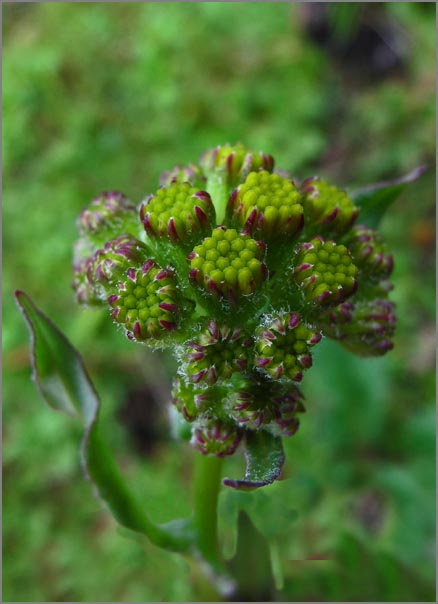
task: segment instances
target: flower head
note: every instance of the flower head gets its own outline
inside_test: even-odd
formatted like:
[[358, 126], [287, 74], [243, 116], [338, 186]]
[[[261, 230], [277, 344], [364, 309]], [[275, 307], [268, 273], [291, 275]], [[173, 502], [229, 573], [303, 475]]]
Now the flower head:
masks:
[[315, 304], [334, 305], [338, 304], [354, 293], [357, 288], [357, 281], [356, 276], [358, 271], [346, 246], [336, 244], [332, 241], [325, 241], [321, 238], [316, 238], [308, 242], [300, 244], [294, 260], [294, 267], [292, 277], [293, 281], [300, 287], [306, 300]]
[[394, 304], [384, 299], [376, 299], [369, 301], [360, 301], [356, 303], [348, 302], [341, 304], [338, 308], [329, 310], [321, 319], [320, 325], [325, 335], [337, 340], [347, 349], [361, 356], [367, 357], [372, 356], [381, 356], [393, 348], [393, 339], [396, 323], [395, 308]]
[[280, 382], [274, 382], [262, 376], [251, 376], [235, 389], [231, 395], [230, 414], [240, 426], [252, 430], [265, 429], [273, 433], [283, 436], [292, 436], [297, 430], [299, 426], [298, 414], [304, 412], [303, 396], [298, 387], [293, 384]]
[[308, 179], [301, 184], [301, 191], [303, 195], [303, 203], [306, 228], [322, 235], [330, 234], [332, 236], [338, 236], [343, 234], [351, 228], [359, 214], [359, 210], [344, 192], [322, 180], [316, 177]]
[[277, 174], [272, 174], [263, 170], [258, 172], [251, 172], [246, 179], [234, 192], [230, 198], [227, 213], [231, 221], [232, 226], [242, 229], [253, 236], [259, 237], [267, 242], [277, 239], [290, 239], [298, 233], [304, 224], [303, 210], [300, 194], [292, 181]]
[[83, 236], [95, 236], [102, 233], [102, 236], [109, 231], [118, 230], [119, 233], [134, 233], [138, 231], [138, 223], [136, 206], [130, 202], [128, 198], [119, 192], [114, 191], [112, 192], [105, 192], [91, 202], [88, 208], [84, 209], [79, 216], [77, 222], [79, 233]]
[[188, 183], [173, 182], [170, 186], [159, 188], [155, 195], [150, 196], [142, 205], [140, 211], [140, 218], [143, 223], [146, 232], [151, 238], [169, 239], [174, 243], [192, 244], [210, 231], [215, 220], [215, 211], [209, 194], [205, 191], [199, 191]]
[[223, 179], [224, 177], [230, 187], [234, 187], [244, 180], [250, 172], [255, 172], [261, 170], [272, 172], [274, 165], [274, 160], [272, 156], [263, 153], [250, 150], [243, 145], [239, 143], [233, 146], [231, 145], [225, 145], [216, 147], [204, 153], [200, 160], [200, 164], [205, 173], [215, 172], [220, 174]]
[[191, 441], [192, 445], [203, 454], [208, 455], [214, 455], [218, 457], [224, 457], [233, 454], [240, 443], [242, 437], [242, 433], [234, 421], [219, 419], [204, 419], [199, 425], [195, 427]]
[[113, 309], [112, 317], [116, 322], [124, 324], [129, 338], [140, 342], [150, 340], [151, 342], [161, 340], [177, 328], [182, 308], [180, 303], [176, 280], [171, 269], [162, 269], [154, 261], [149, 260], [139, 269], [131, 268], [127, 270], [125, 279], [117, 284], [117, 291], [107, 299]]
[[214, 229], [210, 237], [205, 238], [188, 256], [190, 264], [190, 280], [208, 292], [235, 302], [239, 296], [253, 294], [267, 277], [267, 269], [264, 263], [265, 245], [245, 234], [241, 234], [235, 230], [221, 226]]
[[312, 366], [312, 357], [309, 349], [321, 340], [321, 334], [307, 327], [298, 313], [291, 312], [277, 315], [267, 321], [265, 326], [257, 330], [255, 343], [256, 353], [255, 366], [264, 374], [275, 380], [285, 378], [295, 381], [301, 381], [303, 372]]
[[233, 328], [210, 319], [196, 339], [188, 342], [184, 345], [182, 354], [183, 366], [183, 371], [193, 383], [206, 383], [210, 385], [228, 379], [233, 373], [246, 371], [248, 364], [249, 349], [253, 340], [238, 327]]

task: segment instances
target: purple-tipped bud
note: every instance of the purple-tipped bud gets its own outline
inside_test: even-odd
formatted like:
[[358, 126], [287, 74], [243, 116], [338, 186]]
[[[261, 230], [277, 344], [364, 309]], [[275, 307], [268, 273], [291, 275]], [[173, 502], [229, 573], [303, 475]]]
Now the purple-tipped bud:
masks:
[[256, 333], [255, 347], [256, 351], [255, 366], [259, 371], [275, 380], [282, 379], [301, 381], [303, 372], [311, 366], [311, 357], [310, 348], [320, 341], [321, 336], [306, 326], [301, 319], [297, 321], [298, 313], [284, 313], [270, 319], [266, 326], [258, 329]]
[[203, 190], [206, 188], [207, 178], [204, 176], [200, 167], [194, 164], [190, 164], [188, 167], [176, 166], [170, 171], [163, 172], [160, 178], [160, 186], [164, 187], [168, 187], [176, 183], [187, 183], [198, 190]]
[[243, 182], [250, 172], [257, 172], [261, 170], [272, 172], [274, 167], [274, 160], [272, 156], [263, 153], [249, 150], [240, 143], [232, 146], [230, 145], [219, 146], [204, 153], [200, 160], [200, 164], [207, 176], [213, 173], [220, 175], [226, 182], [229, 187], [234, 187]]
[[176, 329], [181, 318], [182, 304], [175, 277], [170, 269], [162, 269], [149, 259], [140, 269], [127, 269], [125, 280], [118, 283], [116, 294], [109, 297], [108, 301], [113, 310], [112, 317], [116, 322], [124, 324], [128, 337], [133, 340], [142, 342], [147, 341], [151, 343], [164, 340], [168, 334]]
[[220, 226], [213, 230], [211, 237], [205, 239], [187, 256], [190, 263], [190, 280], [208, 292], [235, 303], [239, 296], [253, 294], [269, 276], [264, 262], [265, 248], [264, 244], [234, 230]]
[[[105, 243], [104, 248], [98, 250], [87, 258], [80, 258], [84, 251], [80, 241], [75, 248], [75, 257], [74, 266], [75, 278], [72, 285], [79, 303], [91, 305], [103, 305], [114, 288], [115, 283], [124, 275], [130, 266], [141, 266], [147, 256], [148, 251], [145, 245], [130, 235], [122, 235]], [[132, 268], [133, 272], [137, 269]]]
[[110, 232], [128, 233], [135, 234], [139, 231], [139, 226], [136, 207], [121, 192], [104, 192], [99, 197], [92, 201], [88, 208], [84, 209], [78, 217], [77, 224], [79, 231], [82, 236], [99, 236], [101, 233], [103, 238]]
[[325, 305], [336, 305], [342, 302], [348, 297], [354, 294], [357, 289], [357, 275], [358, 271], [346, 246], [342, 245], [337, 245], [332, 241], [325, 241], [321, 238], [316, 238], [299, 246], [294, 260], [294, 269], [292, 275], [292, 279], [300, 288], [306, 301], [314, 304]]
[[196, 339], [185, 344], [181, 356], [188, 379], [195, 383], [205, 383], [211, 385], [217, 382], [226, 380], [234, 373], [244, 372], [248, 367], [252, 341], [240, 328], [231, 328], [214, 320], [209, 320]]
[[172, 394], [172, 403], [182, 415], [186, 421], [192, 422], [203, 414], [208, 413], [213, 415], [217, 408], [221, 408], [221, 403], [226, 393], [226, 389], [216, 386], [205, 388], [199, 388], [189, 383], [188, 385], [182, 378], [177, 378], [173, 381]]
[[311, 234], [319, 233], [324, 235], [339, 236], [345, 233], [352, 227], [359, 213], [359, 208], [355, 207], [353, 203], [344, 192], [316, 177], [308, 179], [302, 183], [301, 190], [303, 197], [303, 202], [306, 233]]
[[336, 339], [347, 349], [361, 356], [367, 357], [372, 356], [381, 356], [393, 348], [393, 338], [396, 324], [395, 305], [384, 299], [376, 299], [371, 301], [361, 301], [354, 304], [347, 302], [334, 309], [327, 311], [320, 321], [320, 326], [325, 336]]
[[265, 241], [270, 242], [277, 240], [290, 240], [300, 231], [304, 223], [303, 209], [300, 194], [291, 180], [282, 177], [277, 174], [271, 174], [265, 171], [250, 173], [243, 184], [238, 187], [230, 198], [227, 210], [227, 215], [232, 225], [243, 230], [255, 237], [259, 237]]
[[355, 263], [359, 269], [361, 275], [373, 282], [377, 282], [388, 278], [392, 272], [394, 264], [392, 255], [387, 252], [386, 246], [378, 232], [363, 225], [358, 225], [353, 228], [348, 235], [346, 242]]
[[158, 189], [155, 195], [150, 195], [140, 208], [140, 218], [148, 235], [153, 238], [168, 239], [177, 244], [192, 245], [210, 232], [215, 222], [215, 210], [209, 194], [205, 191], [200, 191], [186, 183], [175, 182], [169, 186]]
[[219, 457], [223, 457], [234, 454], [242, 438], [242, 433], [234, 422], [229, 420], [211, 419], [200, 421], [200, 424], [194, 429], [191, 444], [204, 455], [213, 455]]
[[234, 390], [230, 398], [230, 414], [238, 424], [250, 430], [256, 430], [263, 428], [276, 435], [285, 436], [292, 436], [297, 430], [299, 426], [298, 414], [304, 412], [303, 396], [297, 386], [289, 383], [273, 382], [267, 378], [253, 376], [251, 379], [247, 379], [243, 385]]

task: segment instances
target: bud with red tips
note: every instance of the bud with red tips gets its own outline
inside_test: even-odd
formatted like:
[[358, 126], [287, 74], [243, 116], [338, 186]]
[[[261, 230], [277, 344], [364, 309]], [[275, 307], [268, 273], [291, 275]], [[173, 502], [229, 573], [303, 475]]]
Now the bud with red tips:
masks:
[[292, 279], [300, 288], [303, 293], [305, 300], [314, 304], [331, 305], [336, 305], [343, 301], [357, 291], [357, 283], [356, 276], [358, 271], [346, 246], [336, 244], [332, 241], [325, 241], [321, 238], [316, 238], [308, 242], [298, 245], [298, 251], [294, 259], [294, 265]]
[[180, 318], [182, 308], [180, 303], [176, 280], [171, 269], [162, 269], [154, 261], [148, 260], [141, 269], [131, 268], [127, 270], [125, 279], [117, 284], [116, 292], [107, 299], [113, 309], [112, 317], [115, 321], [124, 325], [130, 339], [141, 342], [148, 341], [152, 342], [164, 340], [169, 334], [177, 328]]
[[139, 231], [139, 225], [136, 206], [130, 202], [128, 198], [119, 192], [105, 192], [92, 201], [88, 208], [84, 209], [79, 216], [77, 222], [79, 233], [83, 236], [88, 236], [92, 238], [98, 237], [102, 239], [103, 246], [105, 236], [110, 232], [122, 234], [123, 233], [130, 233], [136, 235]]
[[160, 186], [164, 187], [168, 187], [173, 184], [178, 183], [187, 183], [198, 190], [206, 190], [207, 179], [203, 174], [200, 166], [191, 163], [188, 167], [176, 166], [171, 170], [162, 173], [160, 177]]
[[75, 259], [74, 266], [75, 276], [72, 286], [75, 291], [78, 302], [90, 305], [103, 305], [112, 291], [117, 281], [123, 277], [129, 267], [141, 267], [147, 258], [148, 250], [144, 244], [130, 235], [122, 235], [107, 242], [103, 249], [99, 249], [89, 257], [81, 258], [82, 240], [79, 241], [75, 248]]
[[194, 429], [191, 444], [204, 455], [213, 455], [219, 457], [224, 457], [233, 454], [239, 445], [242, 438], [242, 432], [234, 422], [230, 420], [220, 419], [205, 419], [200, 422], [198, 426]]
[[353, 227], [348, 236], [346, 243], [361, 274], [372, 281], [375, 282], [388, 278], [392, 272], [394, 264], [392, 255], [387, 252], [386, 246], [378, 232], [368, 227], [361, 225]]
[[210, 387], [197, 387], [190, 383], [186, 383], [184, 379], [180, 378], [176, 378], [173, 382], [172, 393], [172, 403], [182, 415], [186, 421], [192, 422], [200, 416], [204, 414], [214, 415], [216, 411], [221, 409], [223, 400], [227, 393], [227, 389], [217, 385]]
[[242, 229], [246, 232], [267, 242], [282, 239], [290, 240], [300, 231], [304, 223], [303, 209], [300, 194], [292, 181], [277, 174], [271, 174], [265, 170], [257, 172], [251, 172], [247, 177], [244, 183], [235, 190], [230, 198], [227, 210], [227, 214], [232, 226]]
[[303, 202], [306, 232], [324, 235], [328, 233], [332, 236], [340, 236], [349, 230], [354, 223], [359, 213], [359, 208], [355, 207], [353, 203], [344, 192], [322, 180], [316, 177], [312, 177], [304, 181], [301, 186], [301, 190], [303, 197]]
[[274, 167], [274, 160], [272, 156], [259, 152], [247, 149], [244, 145], [239, 143], [235, 145], [225, 145], [216, 147], [204, 153], [200, 160], [200, 164], [207, 176], [214, 171], [221, 176], [229, 187], [234, 187], [243, 182], [250, 172], [255, 172], [262, 170], [272, 172]]
[[276, 380], [285, 378], [295, 381], [301, 381], [303, 372], [312, 366], [312, 357], [309, 349], [321, 340], [321, 334], [312, 330], [305, 325], [298, 313], [291, 312], [277, 315], [269, 319], [264, 327], [257, 329], [255, 344], [256, 351], [255, 366], [264, 374]]
[[245, 372], [249, 365], [248, 361], [251, 351], [252, 338], [245, 334], [241, 328], [237, 327], [233, 328], [210, 319], [195, 340], [189, 341], [184, 345], [181, 356], [183, 363], [183, 371], [192, 383], [205, 383], [211, 385], [228, 379], [232, 374]]
[[264, 262], [265, 248], [264, 244], [234, 230], [222, 226], [214, 229], [211, 236], [204, 239], [187, 257], [190, 264], [190, 277], [191, 281], [216, 296], [235, 302], [239, 296], [253, 294], [267, 278], [268, 272]]
[[303, 396], [298, 387], [290, 383], [274, 382], [262, 376], [252, 376], [234, 390], [230, 396], [230, 414], [240, 426], [250, 430], [256, 430], [263, 428], [276, 435], [291, 436], [296, 432], [299, 426], [298, 414], [304, 412]]
[[209, 194], [205, 191], [200, 191], [186, 183], [175, 182], [166, 187], [159, 188], [155, 195], [151, 195], [142, 205], [140, 211], [140, 218], [147, 234], [152, 238], [164, 239], [179, 244], [191, 245], [210, 232], [215, 222], [215, 210]]
[[347, 349], [361, 356], [367, 357], [383, 355], [394, 347], [393, 340], [396, 323], [395, 308], [394, 304], [384, 299], [375, 299], [371, 301], [360, 301], [355, 304], [347, 302], [327, 312], [321, 319], [319, 323], [324, 335], [336, 339]]

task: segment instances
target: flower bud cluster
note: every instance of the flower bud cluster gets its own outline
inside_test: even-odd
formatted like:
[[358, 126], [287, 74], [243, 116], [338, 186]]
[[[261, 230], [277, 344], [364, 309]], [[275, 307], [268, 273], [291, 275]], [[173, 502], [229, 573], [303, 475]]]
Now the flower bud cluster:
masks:
[[205, 153], [197, 164], [176, 167], [160, 177], [160, 187], [136, 208], [122, 193], [103, 193], [78, 219], [80, 238], [75, 248], [75, 278], [73, 284], [79, 303], [106, 306], [114, 322], [123, 326], [129, 339], [154, 347], [172, 347], [178, 361], [178, 375], [172, 387], [172, 404], [190, 428], [192, 445], [204, 454], [223, 456], [232, 454], [248, 433], [263, 430], [277, 436], [292, 436], [299, 427], [299, 415], [304, 411], [303, 397], [297, 385], [312, 366], [312, 350], [325, 336], [334, 339], [351, 351], [364, 356], [381, 355], [391, 349], [395, 326], [394, 306], [388, 299], [393, 261], [377, 231], [355, 223], [360, 212], [345, 192], [315, 177], [297, 184], [284, 172], [275, 173], [273, 157], [238, 145], [217, 147]]

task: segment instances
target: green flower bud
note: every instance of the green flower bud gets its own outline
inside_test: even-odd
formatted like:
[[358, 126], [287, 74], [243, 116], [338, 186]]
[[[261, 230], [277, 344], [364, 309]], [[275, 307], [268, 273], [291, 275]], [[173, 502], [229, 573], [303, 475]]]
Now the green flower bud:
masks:
[[388, 278], [392, 272], [394, 264], [392, 255], [389, 254], [378, 232], [363, 225], [358, 225], [353, 228], [348, 235], [346, 243], [351, 253], [355, 263], [363, 275], [372, 281], [375, 282]]
[[233, 328], [219, 323], [215, 320], [210, 320], [196, 339], [185, 344], [181, 355], [183, 362], [183, 371], [193, 383], [206, 383], [210, 385], [228, 379], [233, 373], [246, 371], [248, 365], [249, 348], [253, 340], [245, 334], [241, 328], [237, 327]]
[[295, 385], [289, 383], [273, 382], [267, 378], [252, 376], [248, 379], [231, 394], [231, 405], [229, 413], [238, 424], [247, 429], [256, 430], [263, 428], [276, 435], [285, 436], [293, 436], [299, 427], [299, 421], [297, 414], [305, 411], [302, 401], [304, 396]]
[[255, 343], [256, 353], [255, 366], [264, 374], [276, 380], [285, 378], [301, 382], [303, 371], [311, 367], [312, 363], [310, 348], [321, 340], [321, 334], [313, 331], [304, 325], [299, 314], [293, 312], [278, 315], [268, 320], [266, 326], [257, 330]]
[[204, 153], [200, 160], [200, 164], [207, 175], [213, 172], [220, 173], [230, 187], [234, 187], [243, 182], [250, 172], [261, 170], [272, 172], [274, 165], [274, 160], [272, 156], [259, 152], [249, 150], [239, 143], [233, 146], [229, 145], [219, 146]]
[[177, 328], [182, 309], [180, 305], [176, 281], [170, 268], [162, 269], [153, 260], [147, 260], [141, 269], [129, 268], [124, 281], [119, 282], [117, 286], [117, 292], [108, 298], [108, 302], [113, 309], [112, 317], [116, 322], [124, 324], [129, 338], [141, 342], [148, 340], [155, 342], [161, 341]]
[[345, 302], [338, 307], [327, 312], [320, 320], [320, 326], [326, 336], [336, 339], [347, 349], [361, 356], [367, 357], [372, 356], [381, 356], [393, 348], [392, 339], [394, 335], [396, 323], [395, 308], [394, 304], [384, 299], [377, 299], [370, 301], [361, 301], [357, 303]]
[[82, 236], [101, 237], [103, 246], [106, 237], [109, 233], [128, 233], [135, 234], [139, 231], [138, 226], [138, 216], [136, 207], [120, 192], [104, 192], [97, 198], [91, 202], [90, 206], [82, 211], [78, 218], [77, 223], [79, 232]]
[[304, 224], [303, 208], [301, 204], [301, 196], [292, 181], [277, 174], [272, 174], [263, 170], [258, 172], [251, 172], [247, 177], [244, 183], [237, 188], [233, 193], [228, 204], [227, 213], [232, 225], [243, 230], [253, 236], [257, 236], [267, 242], [277, 239], [290, 239], [298, 233]]
[[195, 448], [203, 454], [213, 455], [220, 457], [231, 455], [235, 452], [242, 438], [242, 433], [234, 422], [229, 420], [209, 419], [205, 419], [194, 429], [191, 443]]
[[172, 403], [182, 415], [186, 421], [192, 422], [200, 416], [206, 413], [212, 414], [221, 409], [223, 399], [227, 393], [226, 388], [215, 386], [205, 388], [197, 387], [190, 383], [187, 384], [182, 378], [177, 378], [173, 381], [172, 396]]
[[133, 266], [141, 266], [147, 258], [148, 251], [145, 245], [130, 235], [122, 235], [109, 241], [103, 248], [98, 250], [92, 255], [86, 258], [80, 258], [81, 241], [79, 241], [75, 249], [75, 255], [80, 257], [75, 259], [74, 267], [75, 277], [72, 285], [79, 303], [91, 305], [104, 305], [113, 288], [114, 284], [125, 275], [127, 269]]
[[300, 244], [294, 260], [294, 267], [292, 275], [292, 279], [301, 289], [306, 300], [315, 304], [336, 305], [343, 301], [357, 291], [357, 268], [353, 263], [350, 253], [345, 245], [337, 245], [332, 241], [325, 241], [321, 238], [316, 238], [308, 242]]
[[206, 238], [187, 256], [190, 263], [190, 278], [193, 283], [218, 296], [235, 302], [239, 295], [248, 295], [253, 293], [263, 282], [267, 277], [267, 268], [263, 261], [265, 254], [265, 246], [262, 242], [254, 240], [248, 235], [239, 233], [235, 230], [220, 226], [213, 230], [211, 237]]
[[192, 244], [211, 231], [212, 226], [215, 222], [215, 210], [208, 192], [198, 190], [187, 183], [174, 182], [171, 186], [159, 188], [155, 195], [150, 196], [142, 205], [140, 211], [140, 218], [148, 235], [153, 238], [168, 238], [175, 243]]
[[168, 187], [175, 183], [187, 183], [198, 191], [206, 189], [207, 178], [204, 176], [200, 167], [194, 164], [190, 164], [188, 167], [176, 166], [170, 171], [163, 172], [160, 178], [160, 186], [164, 187]]
[[343, 234], [351, 228], [359, 213], [359, 210], [344, 192], [315, 177], [308, 179], [302, 183], [301, 190], [303, 194], [303, 202], [306, 232], [325, 234], [329, 233], [338, 236]]

